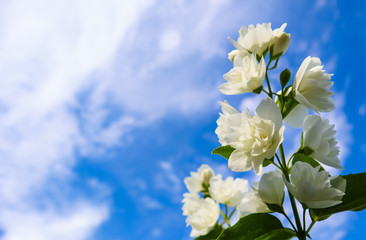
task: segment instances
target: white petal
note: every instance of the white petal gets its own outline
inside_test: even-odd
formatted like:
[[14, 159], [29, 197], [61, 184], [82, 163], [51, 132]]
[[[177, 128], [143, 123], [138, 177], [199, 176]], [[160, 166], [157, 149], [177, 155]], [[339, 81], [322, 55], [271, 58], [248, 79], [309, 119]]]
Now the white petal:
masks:
[[308, 112], [307, 108], [300, 104], [296, 106], [295, 107], [289, 114], [288, 114], [284, 120], [287, 125], [294, 128], [302, 128], [303, 126], [304, 119], [308, 116]]
[[305, 118], [304, 124], [303, 141], [304, 146], [307, 147], [311, 148], [312, 150], [317, 149], [320, 144], [321, 140], [321, 136], [322, 126], [321, 118], [317, 115], [310, 115]]
[[297, 72], [295, 76], [293, 84], [293, 88], [296, 89], [298, 88], [301, 82], [303, 76], [311, 60], [311, 58], [309, 55], [308, 57], [304, 59]]
[[264, 202], [272, 204], [282, 205], [282, 203], [284, 196], [284, 182], [282, 178], [282, 174], [280, 172], [274, 171], [270, 171], [272, 172], [265, 173], [263, 174], [259, 183], [258, 189], [258, 193], [260, 197]]
[[256, 115], [257, 115], [262, 118], [265, 119], [273, 121], [275, 125], [275, 131], [279, 131], [278, 130], [282, 125], [282, 117], [281, 112], [277, 105], [272, 99], [268, 97], [261, 102], [256, 109]]
[[222, 107], [222, 112], [226, 115], [234, 114], [236, 113], [240, 113], [225, 100], [224, 102], [219, 101], [219, 103]]
[[237, 149], [233, 151], [228, 161], [228, 167], [233, 171], [239, 172], [248, 171], [252, 169], [251, 161], [248, 158], [248, 156], [246, 152]]

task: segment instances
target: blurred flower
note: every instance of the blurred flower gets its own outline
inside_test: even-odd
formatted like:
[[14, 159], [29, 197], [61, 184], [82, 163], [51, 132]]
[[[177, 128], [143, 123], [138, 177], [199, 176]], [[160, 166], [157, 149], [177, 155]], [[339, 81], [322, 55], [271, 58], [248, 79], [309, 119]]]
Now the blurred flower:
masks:
[[207, 234], [214, 226], [219, 218], [220, 212], [219, 204], [211, 198], [199, 198], [198, 193], [195, 197], [194, 194], [184, 194], [185, 198], [183, 200], [184, 204], [183, 209], [183, 215], [187, 216], [186, 220], [187, 226], [190, 225], [192, 229], [190, 236], [195, 237]]
[[[233, 62], [235, 57], [239, 54], [241, 53], [239, 50], [235, 49], [236, 50], [232, 50], [229, 54], [228, 52], [228, 59], [232, 62]], [[250, 53], [244, 52], [243, 51], [244, 55], [246, 55]]]
[[218, 136], [220, 144], [224, 146], [225, 145], [227, 145], [225, 138], [227, 136], [228, 130], [227, 130], [229, 125], [231, 125], [227, 122], [229, 121], [229, 117], [233, 114], [241, 114], [235, 108], [228, 104], [229, 103], [225, 100], [224, 102], [219, 102], [219, 103], [222, 107], [222, 113], [220, 113], [220, 116], [217, 122], [218, 127], [216, 128], [215, 132]]
[[[228, 163], [230, 169], [238, 172], [247, 171], [254, 169], [257, 174], [261, 173], [263, 168], [262, 164], [264, 159], [273, 157], [283, 139], [284, 126], [282, 126], [282, 116], [279, 109], [272, 99], [266, 97], [259, 105], [256, 109], [255, 117], [248, 112], [237, 113], [225, 115], [226, 117], [226, 121], [218, 122], [218, 128], [221, 131], [216, 131], [219, 135], [219, 139], [223, 139], [223, 141], [235, 149], [230, 156]], [[223, 123], [225, 125], [219, 125]]]
[[258, 193], [262, 201], [269, 204], [276, 204], [280, 206], [282, 206], [282, 205], [284, 198], [284, 183], [282, 177], [282, 173], [279, 171], [270, 171], [272, 172], [264, 173], [262, 176], [259, 183], [258, 188]]
[[200, 192], [204, 190], [204, 186], [208, 187], [210, 179], [214, 174], [214, 173], [210, 166], [204, 164], [202, 165], [201, 165], [197, 172], [190, 172], [191, 176], [184, 179], [184, 182], [190, 192], [195, 193]]
[[211, 178], [210, 183], [209, 193], [215, 200], [219, 202], [233, 207], [237, 206], [247, 193], [249, 189], [248, 180], [238, 178], [234, 180], [231, 176], [223, 180], [221, 174], [219, 174]]
[[333, 124], [329, 124], [329, 120], [323, 119], [317, 115], [310, 115], [305, 118], [304, 124], [303, 135], [303, 147], [307, 147], [313, 151], [309, 155], [320, 162], [326, 165], [339, 169], [343, 169], [343, 168], [338, 157], [340, 151], [335, 137], [336, 132]]
[[248, 27], [244, 26], [239, 30], [239, 37], [237, 41], [230, 39], [234, 46], [240, 51], [246, 52], [250, 51], [251, 53], [256, 52], [257, 55], [260, 56], [267, 50], [269, 50], [270, 45], [275, 41], [274, 38], [279, 38], [282, 34], [287, 24], [284, 24], [279, 28], [272, 30], [271, 23], [265, 23], [261, 24], [257, 24], [256, 26], [250, 24]]
[[239, 94], [253, 91], [261, 87], [263, 83], [265, 77], [266, 71], [266, 66], [263, 57], [258, 64], [255, 53], [244, 56], [238, 57], [243, 54], [240, 54], [234, 58], [234, 66], [228, 73], [224, 74], [224, 78], [227, 82], [219, 86], [219, 90], [224, 94], [229, 95]]
[[293, 86], [295, 93], [295, 99], [301, 104], [312, 110], [319, 112], [329, 112], [335, 109], [334, 100], [330, 97], [334, 94], [328, 89], [334, 84], [330, 79], [333, 74], [329, 74], [324, 71], [319, 58], [308, 56], [302, 63], [299, 69], [296, 74], [293, 84]]
[[253, 188], [240, 203], [236, 208], [239, 212], [240, 217], [242, 217], [248, 214], [249, 213], [264, 213], [271, 212], [267, 205], [263, 202], [258, 193], [258, 182], [254, 182], [253, 184]]
[[[286, 185], [289, 190], [300, 202], [304, 204], [309, 208], [325, 208], [340, 204], [344, 194], [346, 185], [346, 180], [342, 178], [337, 178], [334, 182], [334, 179], [329, 179], [329, 173], [326, 171], [319, 171], [320, 166], [314, 168], [310, 165], [304, 162], [296, 162], [292, 168], [290, 177], [291, 183], [286, 180], [284, 176], [283, 177]], [[333, 180], [335, 185], [332, 185], [331, 180]]]
[[184, 215], [192, 215], [196, 210], [198, 206], [199, 208], [199, 201], [201, 198], [198, 193], [184, 193], [183, 196], [184, 197], [182, 201], [183, 203], [183, 208], [182, 206], [183, 214]]

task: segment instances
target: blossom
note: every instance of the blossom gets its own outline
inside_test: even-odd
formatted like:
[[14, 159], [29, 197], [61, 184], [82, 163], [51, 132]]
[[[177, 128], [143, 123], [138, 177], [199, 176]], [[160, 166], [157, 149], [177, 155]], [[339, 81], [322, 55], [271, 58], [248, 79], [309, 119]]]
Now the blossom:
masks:
[[[251, 113], [244, 111], [241, 113], [235, 113], [226, 115], [226, 121], [218, 121], [218, 128], [220, 131], [216, 130], [216, 133], [219, 133], [219, 139], [223, 139], [223, 142], [231, 146], [235, 149], [230, 156], [228, 161], [228, 165], [231, 170], [239, 172], [252, 170], [253, 168], [258, 175], [262, 172], [264, 159], [273, 157], [283, 139], [284, 126], [282, 126], [282, 116], [279, 109], [272, 99], [266, 97], [259, 105], [256, 109], [254, 117]], [[224, 125], [219, 125], [223, 122], [224, 122]]]
[[329, 89], [333, 84], [333, 81], [329, 81], [333, 75], [326, 73], [322, 66], [319, 58], [308, 56], [302, 63], [296, 74], [294, 79], [293, 86], [295, 93], [295, 99], [301, 104], [308, 108], [318, 112], [329, 112], [335, 109], [334, 99], [330, 98], [333, 94]]
[[187, 187], [189, 191], [194, 193], [196, 192], [200, 192], [204, 190], [203, 185], [208, 186], [210, 180], [214, 173], [210, 166], [206, 165], [207, 164], [202, 164], [198, 170], [197, 172], [190, 172], [191, 176], [184, 179], [184, 182]]
[[184, 197], [182, 201], [183, 203], [183, 208], [182, 206], [183, 214], [184, 215], [192, 215], [196, 210], [199, 206], [200, 201], [198, 200], [201, 199], [198, 193], [184, 193], [183, 196]]
[[252, 190], [247, 194], [245, 198], [243, 198], [239, 205], [236, 208], [239, 212], [240, 217], [247, 215], [247, 213], [264, 213], [271, 212], [271, 211], [266, 204], [266, 203], [263, 202], [258, 193], [258, 182], [254, 182]]
[[219, 202], [233, 207], [237, 206], [247, 193], [249, 189], [248, 180], [238, 178], [234, 180], [231, 176], [223, 180], [221, 174], [219, 174], [211, 178], [209, 192], [212, 197]]
[[239, 37], [237, 41], [230, 39], [230, 40], [237, 49], [244, 52], [256, 52], [257, 55], [260, 56], [267, 50], [269, 50], [269, 47], [277, 40], [274, 38], [279, 38], [282, 34], [287, 24], [285, 23], [279, 28], [272, 30], [271, 23], [265, 23], [261, 24], [257, 24], [256, 26], [250, 25], [247, 27], [243, 25], [239, 31]]
[[281, 172], [277, 171], [270, 171], [272, 172], [264, 173], [262, 176], [259, 183], [258, 188], [258, 194], [263, 202], [270, 204], [276, 204], [281, 206], [283, 202], [284, 198], [284, 183], [283, 181]]
[[344, 179], [340, 177], [335, 179], [333, 178], [329, 178], [329, 173], [326, 171], [319, 171], [320, 166], [314, 168], [307, 163], [303, 162], [296, 162], [292, 168], [290, 177], [291, 183], [283, 177], [286, 185], [289, 190], [300, 202], [304, 204], [309, 208], [325, 208], [340, 204], [344, 194], [345, 194], [345, 190], [346, 184]]
[[217, 122], [218, 127], [217, 128], [215, 131], [219, 138], [219, 142], [223, 145], [227, 145], [225, 138], [228, 132], [228, 124], [229, 119], [232, 114], [240, 114], [235, 108], [228, 104], [229, 103], [225, 100], [224, 102], [219, 102], [219, 103], [222, 107], [222, 113], [220, 113], [220, 116]]
[[323, 119], [317, 115], [310, 115], [305, 118], [304, 124], [303, 135], [303, 147], [309, 148], [312, 152], [310, 156], [322, 163], [329, 166], [334, 167], [338, 169], [343, 169], [343, 168], [338, 157], [340, 151], [337, 145], [337, 141], [335, 137], [336, 131], [333, 124], [329, 124], [329, 120]]
[[220, 212], [219, 204], [214, 200], [210, 198], [205, 198], [203, 199], [198, 197], [198, 193], [196, 196], [191, 194], [186, 194], [183, 200], [184, 204], [183, 209], [183, 215], [187, 216], [186, 220], [187, 226], [190, 225], [192, 229], [190, 236], [195, 237], [207, 234], [214, 226], [219, 218]]
[[258, 64], [255, 53], [240, 57], [234, 57], [234, 66], [228, 73], [224, 74], [224, 78], [227, 82], [219, 86], [219, 90], [224, 94], [228, 95], [239, 94], [253, 91], [261, 87], [263, 83], [265, 77], [266, 71], [266, 67], [263, 56]]

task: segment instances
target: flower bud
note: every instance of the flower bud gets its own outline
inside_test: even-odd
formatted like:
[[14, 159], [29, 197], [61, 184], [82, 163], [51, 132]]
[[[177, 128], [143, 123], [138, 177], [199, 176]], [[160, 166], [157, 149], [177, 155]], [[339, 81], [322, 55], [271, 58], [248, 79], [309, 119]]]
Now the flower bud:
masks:
[[283, 202], [284, 198], [284, 181], [283, 181], [281, 172], [277, 171], [270, 171], [272, 172], [265, 173], [263, 174], [259, 183], [258, 189], [258, 193], [263, 202], [271, 204], [275, 204], [281, 206]]
[[289, 46], [290, 42], [290, 34], [288, 34], [284, 32], [283, 32], [279, 35], [274, 37], [273, 39], [271, 53], [271, 58], [277, 58], [283, 55], [287, 50]]

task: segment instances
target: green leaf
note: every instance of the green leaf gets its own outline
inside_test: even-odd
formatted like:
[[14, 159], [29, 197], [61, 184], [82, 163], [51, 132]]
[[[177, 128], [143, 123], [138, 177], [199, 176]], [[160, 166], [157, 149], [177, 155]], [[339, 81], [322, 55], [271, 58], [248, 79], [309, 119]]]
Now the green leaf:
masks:
[[[274, 216], [267, 213], [255, 213], [246, 216], [240, 219], [235, 225], [224, 230], [222, 234], [216, 239], [221, 240], [233, 240], [233, 239], [237, 240], [272, 239], [282, 239], [284, 240], [289, 239], [295, 235], [288, 237], [282, 235], [278, 232], [273, 232], [274, 230], [285, 230], [281, 223], [279, 219]], [[280, 236], [283, 238], [270, 238], [272, 233], [276, 236]]]
[[232, 147], [229, 145], [225, 145], [227, 146], [222, 146], [217, 148], [212, 151], [212, 154], [215, 154], [220, 155], [227, 159], [229, 159], [229, 158], [231, 154], [231, 153], [236, 149]]
[[302, 153], [296, 153], [293, 158], [292, 163], [292, 165], [299, 161], [304, 162], [309, 164], [313, 167], [315, 168], [319, 166], [320, 166], [320, 171], [323, 171], [324, 169], [315, 159]]
[[353, 174], [346, 175], [341, 177], [346, 179], [347, 184], [346, 191], [341, 204], [332, 207], [321, 209], [311, 209], [310, 212], [312, 218], [317, 221], [321, 221], [324, 220], [333, 214], [345, 211], [360, 211], [366, 209], [366, 193], [365, 189], [366, 183], [366, 171], [365, 173]]
[[286, 86], [289, 81], [291, 77], [291, 73], [289, 69], [286, 69], [282, 71], [280, 75], [280, 83], [283, 89]]
[[208, 233], [205, 235], [197, 237], [195, 240], [216, 240], [217, 238], [221, 233], [224, 229], [223, 228], [221, 225], [217, 224], [218, 225], [215, 225], [213, 229]]
[[286, 228], [282, 229], [277, 229], [262, 235], [261, 236], [256, 238], [255, 240], [283, 240], [290, 239], [294, 237], [296, 237], [296, 233], [293, 230]]

